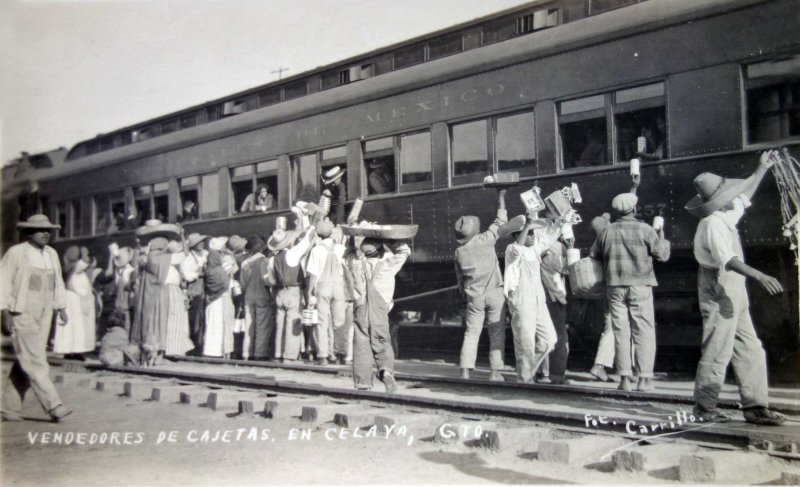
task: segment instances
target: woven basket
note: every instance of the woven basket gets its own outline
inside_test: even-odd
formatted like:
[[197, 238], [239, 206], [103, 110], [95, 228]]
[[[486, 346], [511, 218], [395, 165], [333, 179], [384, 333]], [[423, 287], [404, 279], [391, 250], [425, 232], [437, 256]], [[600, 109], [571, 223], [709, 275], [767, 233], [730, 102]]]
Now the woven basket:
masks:
[[417, 233], [418, 229], [418, 225], [383, 225], [379, 228], [373, 227], [362, 227], [342, 225], [341, 227], [344, 234], [350, 236], [357, 236], [371, 238], [397, 240], [401, 240], [413, 238]]
[[589, 257], [586, 257], [568, 267], [568, 273], [572, 292], [575, 297], [586, 299], [596, 299], [604, 297], [606, 293], [604, 278], [604, 272], [602, 264], [598, 261]]

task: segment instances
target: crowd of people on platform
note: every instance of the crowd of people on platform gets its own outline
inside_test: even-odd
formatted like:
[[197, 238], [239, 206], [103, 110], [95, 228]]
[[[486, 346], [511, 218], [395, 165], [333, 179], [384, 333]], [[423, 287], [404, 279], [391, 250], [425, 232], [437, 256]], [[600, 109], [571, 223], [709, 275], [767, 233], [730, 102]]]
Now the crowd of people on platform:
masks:
[[[35, 215], [18, 225], [27, 240], [6, 252], [1, 268], [3, 324], [11, 330], [17, 357], [3, 395], [3, 419], [18, 420], [22, 397], [30, 386], [54, 421], [69, 415], [47, 375], [46, 345], [53, 321], [52, 351], [79, 359], [100, 341], [99, 356], [105, 365], [156, 365], [166, 356], [193, 355], [228, 359], [237, 348], [243, 359], [352, 364], [355, 388], [371, 389], [374, 369], [388, 392], [395, 392], [394, 359], [388, 317], [393, 305], [395, 277], [412, 252], [406, 241], [346, 236], [341, 225], [356, 223], [357, 214], [346, 215], [341, 169], [322, 178], [327, 190], [319, 203], [298, 201], [292, 208], [294, 228], [281, 216], [268, 240], [259, 235], [208, 236], [196, 233], [185, 235], [181, 226], [150, 219], [136, 231], [137, 248], [110, 243], [105, 270], [86, 247], [69, 246], [61, 258], [47, 245], [53, 226], [45, 215]], [[455, 223], [456, 248], [454, 260], [460, 293], [466, 304], [466, 327], [459, 363], [463, 379], [475, 368], [479, 336], [485, 323], [489, 328], [491, 380], [503, 380], [506, 323], [510, 320], [519, 382], [533, 382], [538, 375], [548, 375], [552, 384], [566, 384], [568, 345], [566, 305], [571, 296], [566, 275], [573, 240], [570, 222], [548, 210], [542, 218], [532, 212], [508, 219], [504, 189], [499, 189], [496, 220], [482, 233], [477, 216], [461, 216]], [[778, 281], [744, 264], [736, 223], [777, 155], [766, 151], [755, 174], [747, 180], [726, 179], [706, 172], [694, 180], [698, 195], [685, 209], [701, 219], [695, 238], [695, 255], [700, 266], [699, 295], [704, 327], [701, 359], [696, 378], [696, 414], [708, 421], [728, 420], [715, 408], [727, 365], [732, 360], [748, 422], [778, 425], [784, 417], [768, 409], [765, 354], [751, 324], [744, 277], [755, 279], [771, 293], [783, 292]], [[615, 214], [598, 216], [590, 223], [597, 236], [589, 255], [603, 264], [606, 291], [603, 307], [606, 325], [591, 373], [600, 380], [608, 380], [607, 368], [616, 368], [622, 390], [651, 391], [656, 346], [653, 289], [657, 284], [652, 260], [664, 262], [670, 258], [670, 244], [663, 231], [635, 218], [640, 177], [634, 174], [632, 191], [615, 196], [610, 204]], [[509, 235], [502, 273], [495, 243]], [[266, 203], [255, 193], [253, 204]]]

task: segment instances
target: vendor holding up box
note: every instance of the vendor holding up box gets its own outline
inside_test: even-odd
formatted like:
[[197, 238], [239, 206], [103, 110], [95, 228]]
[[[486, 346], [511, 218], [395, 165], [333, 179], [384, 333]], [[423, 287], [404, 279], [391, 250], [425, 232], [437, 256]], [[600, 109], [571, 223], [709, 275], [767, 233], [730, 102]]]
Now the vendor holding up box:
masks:
[[501, 371], [504, 366], [505, 322], [506, 311], [503, 293], [503, 280], [495, 250], [499, 228], [508, 221], [504, 198], [506, 190], [501, 188], [498, 192], [498, 204], [495, 220], [486, 231], [479, 233], [480, 221], [477, 216], [469, 215], [460, 217], [455, 224], [455, 235], [459, 246], [455, 252], [455, 267], [460, 293], [467, 306], [467, 323], [459, 363], [462, 379], [469, 379], [471, 369], [475, 367], [478, 343], [484, 322], [488, 321], [488, 331], [490, 343], [489, 354], [491, 372], [490, 381], [504, 381]]

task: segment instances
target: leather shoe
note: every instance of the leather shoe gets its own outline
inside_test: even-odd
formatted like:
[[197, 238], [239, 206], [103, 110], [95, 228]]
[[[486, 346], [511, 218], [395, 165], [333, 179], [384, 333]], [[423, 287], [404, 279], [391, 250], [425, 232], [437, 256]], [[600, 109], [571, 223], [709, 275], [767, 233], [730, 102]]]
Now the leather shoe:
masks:
[[54, 422], [59, 422], [74, 412], [74, 411], [67, 407], [61, 404], [54, 408], [49, 411], [50, 418]]
[[761, 406], [757, 407], [747, 408], [743, 412], [745, 421], [754, 424], [776, 426], [782, 424], [786, 419], [784, 415], [778, 412], [772, 411], [765, 407]]

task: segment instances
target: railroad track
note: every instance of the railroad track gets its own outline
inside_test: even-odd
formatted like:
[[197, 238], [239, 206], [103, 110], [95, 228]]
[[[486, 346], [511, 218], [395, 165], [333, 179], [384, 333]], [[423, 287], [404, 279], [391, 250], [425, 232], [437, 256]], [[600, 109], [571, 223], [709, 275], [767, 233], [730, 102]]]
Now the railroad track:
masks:
[[720, 407], [735, 418], [727, 424], [704, 423], [693, 417], [687, 396], [619, 391], [580, 386], [505, 383], [396, 373], [400, 389], [396, 394], [385, 394], [380, 383], [371, 391], [353, 390], [348, 368], [249, 362], [201, 358], [187, 358], [158, 367], [107, 367], [52, 360], [62, 368], [56, 379], [134, 398], [203, 406], [231, 414], [253, 414], [267, 419], [292, 418], [309, 427], [349, 428], [351, 434], [356, 431], [368, 432], [373, 425], [379, 433], [403, 425], [413, 425], [414, 432], [408, 435], [439, 442], [466, 441], [483, 448], [499, 449], [524, 437], [539, 438], [545, 447], [558, 450], [562, 458], [571, 455], [592, 455], [609, 462], [616, 450], [631, 454], [666, 442], [678, 450], [702, 447], [715, 450], [753, 450], [789, 460], [800, 460], [800, 416], [798, 406], [790, 402], [776, 403], [777, 408], [789, 414], [788, 423], [779, 427], [760, 427], [743, 422], [734, 401], [724, 401]]

